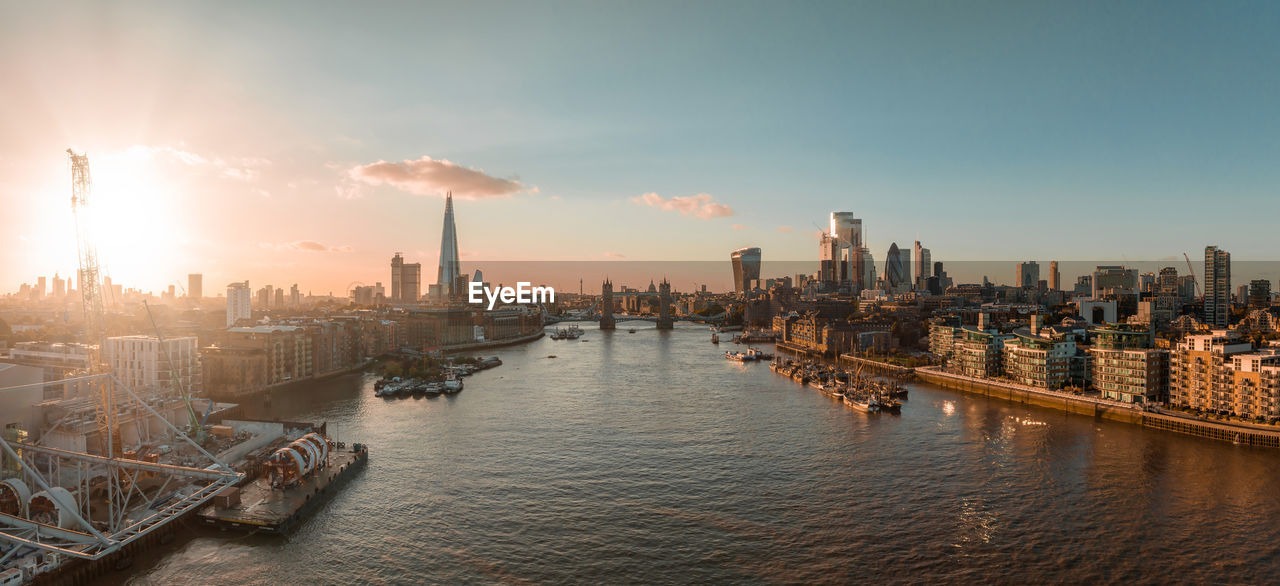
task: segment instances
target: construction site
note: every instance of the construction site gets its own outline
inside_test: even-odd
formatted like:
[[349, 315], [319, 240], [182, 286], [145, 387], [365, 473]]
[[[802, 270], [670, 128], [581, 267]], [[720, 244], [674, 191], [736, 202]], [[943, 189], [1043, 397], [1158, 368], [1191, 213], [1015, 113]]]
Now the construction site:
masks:
[[129, 566], [132, 556], [172, 540], [177, 520], [199, 517], [208, 523], [278, 532], [286, 531], [324, 501], [314, 495], [328, 494], [367, 461], [367, 449], [357, 443], [349, 447], [328, 437], [324, 424], [239, 419], [240, 406], [192, 396], [190, 380], [181, 373], [153, 319], [153, 335], [163, 353], [155, 368], [169, 384], [144, 386], [127, 384], [109, 365], [103, 333], [104, 307], [100, 265], [94, 244], [89, 159], [68, 149], [71, 177], [71, 203], [75, 219], [84, 320], [81, 342], [96, 350], [88, 367], [57, 378], [35, 369], [0, 364], [0, 576], [0, 586], [33, 583], [91, 583], [105, 574]]

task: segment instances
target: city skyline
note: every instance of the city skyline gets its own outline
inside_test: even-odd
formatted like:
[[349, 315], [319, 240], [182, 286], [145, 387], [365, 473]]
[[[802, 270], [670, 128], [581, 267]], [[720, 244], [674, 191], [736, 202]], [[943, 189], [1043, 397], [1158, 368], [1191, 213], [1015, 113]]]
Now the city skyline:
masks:
[[[92, 6], [66, 11], [38, 6], [5, 9], [0, 70], [15, 81], [0, 140], [0, 198], [6, 207], [0, 278], [8, 290], [37, 275], [72, 274], [76, 265], [63, 149], [86, 150], [93, 166], [104, 268], [118, 280], [158, 292], [190, 271], [204, 272], [212, 283], [273, 280], [270, 268], [290, 265], [312, 290], [339, 292], [351, 280], [375, 281], [393, 250], [418, 259], [439, 257], [431, 227], [450, 188], [468, 209], [459, 220], [461, 263], [483, 260], [714, 260], [741, 246], [759, 246], [773, 259], [810, 259], [817, 227], [828, 210], [850, 210], [870, 223], [868, 246], [878, 262], [889, 245], [926, 241], [943, 262], [1029, 258], [1170, 258], [1215, 242], [1241, 260], [1268, 260], [1265, 218], [1275, 211], [1275, 117], [1269, 113], [1277, 77], [1276, 6], [1236, 11], [1185, 4], [1177, 11], [1089, 3], [1077, 5], [1001, 5], [1002, 11], [907, 4], [906, 9], [817, 5], [802, 14], [764, 3], [724, 14], [708, 5], [589, 6], [562, 14], [519, 5], [328, 14], [327, 22], [358, 22], [341, 47], [329, 43], [335, 25], [289, 26], [297, 10], [246, 6], [229, 15], [196, 6]], [[1042, 237], [1062, 216], [1088, 223], [1098, 238]], [[620, 33], [638, 22], [662, 42]], [[573, 239], [540, 238], [561, 226], [572, 227]], [[666, 229], [681, 233], [680, 239], [652, 238]], [[761, 74], [787, 83], [760, 87]], [[523, 39], [530, 24], [547, 34]]]

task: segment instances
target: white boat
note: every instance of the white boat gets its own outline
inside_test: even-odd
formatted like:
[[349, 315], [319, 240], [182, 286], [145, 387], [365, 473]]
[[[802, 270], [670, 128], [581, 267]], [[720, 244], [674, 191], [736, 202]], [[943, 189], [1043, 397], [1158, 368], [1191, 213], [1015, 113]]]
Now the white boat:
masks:
[[843, 398], [845, 404], [859, 411], [866, 412], [875, 412], [879, 411], [879, 405], [872, 397], [865, 395], [860, 397], [856, 397], [850, 394], [846, 394]]
[[443, 392], [446, 394], [454, 394], [463, 390], [463, 382], [460, 378], [451, 375], [446, 378], [443, 384]]

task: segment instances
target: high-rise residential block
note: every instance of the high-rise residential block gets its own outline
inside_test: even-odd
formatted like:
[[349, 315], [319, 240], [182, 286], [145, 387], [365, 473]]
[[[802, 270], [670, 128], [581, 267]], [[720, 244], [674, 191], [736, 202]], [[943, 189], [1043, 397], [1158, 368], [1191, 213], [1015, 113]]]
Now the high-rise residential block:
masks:
[[1229, 323], [1231, 300], [1231, 268], [1230, 253], [1215, 246], [1206, 246], [1205, 251], [1205, 271], [1203, 287], [1204, 297], [1203, 321], [1212, 326], [1222, 328], [1227, 327]]

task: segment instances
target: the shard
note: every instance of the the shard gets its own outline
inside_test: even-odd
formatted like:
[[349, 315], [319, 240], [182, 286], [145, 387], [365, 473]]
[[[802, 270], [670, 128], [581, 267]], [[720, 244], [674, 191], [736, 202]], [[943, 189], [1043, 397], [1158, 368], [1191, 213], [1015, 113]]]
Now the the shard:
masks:
[[459, 279], [461, 271], [451, 191], [446, 196], [446, 205], [443, 223], [437, 284], [440, 294], [445, 297], [452, 297], [463, 292], [455, 290], [459, 285]]

